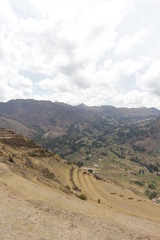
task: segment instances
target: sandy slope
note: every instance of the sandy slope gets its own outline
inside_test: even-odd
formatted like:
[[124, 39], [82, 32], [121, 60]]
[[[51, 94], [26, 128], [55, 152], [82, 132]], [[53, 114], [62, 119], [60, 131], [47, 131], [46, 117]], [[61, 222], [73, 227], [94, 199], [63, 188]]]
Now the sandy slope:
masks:
[[[98, 204], [91, 200], [87, 201], [83, 201], [77, 198], [72, 195], [68, 195], [57, 190], [53, 190], [46, 186], [39, 183], [34, 183], [11, 172], [4, 164], [0, 164], [0, 240], [9, 240], [13, 239], [20, 240], [61, 240], [59, 239], [72, 240], [78, 239], [87, 240], [94, 240], [98, 239], [105, 240], [109, 239], [118, 240], [142, 239], [153, 240], [158, 240], [160, 235], [160, 224], [157, 217], [152, 221], [142, 218], [125, 214], [120, 209], [119, 205], [117, 203], [117, 208], [103, 204]], [[82, 173], [78, 173], [79, 182], [75, 172], [75, 176], [77, 183], [92, 195], [91, 193], [96, 191], [91, 182], [88, 182], [87, 176], [83, 177]], [[100, 187], [99, 195], [104, 194], [104, 200], [107, 199], [102, 185]], [[157, 216], [160, 212], [160, 208], [153, 205], [153, 211], [157, 210]], [[91, 180], [95, 185], [97, 184], [96, 180], [92, 179]], [[145, 209], [149, 208], [148, 204]], [[97, 189], [97, 197], [99, 197]], [[113, 197], [110, 193], [109, 197]]]

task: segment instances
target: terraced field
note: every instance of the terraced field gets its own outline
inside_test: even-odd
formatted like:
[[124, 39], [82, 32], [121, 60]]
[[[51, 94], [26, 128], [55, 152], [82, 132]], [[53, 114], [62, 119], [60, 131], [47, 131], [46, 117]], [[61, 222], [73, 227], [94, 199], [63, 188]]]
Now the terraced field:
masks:
[[[34, 182], [14, 173], [4, 164], [0, 164], [0, 191], [1, 195], [0, 214], [0, 226], [1, 234], [0, 239], [11, 240], [13, 236], [20, 240], [34, 239], [38, 240], [41, 235], [42, 239], [51, 240], [54, 236], [56, 240], [65, 239], [74, 239], [77, 235], [77, 239], [92, 240], [100, 239], [104, 240], [109, 239], [115, 240], [122, 239], [135, 240], [139, 239], [158, 240], [160, 232], [160, 218], [159, 220], [160, 207], [145, 199], [137, 197], [136, 195], [127, 189], [122, 189], [114, 184], [107, 182], [98, 180], [91, 174], [83, 171], [77, 168], [70, 170], [72, 173], [72, 181], [67, 181], [77, 190], [73, 190], [77, 194], [84, 193], [87, 197], [87, 201], [83, 201], [79, 199], [72, 194], [66, 194], [58, 189], [54, 189], [39, 182]], [[100, 204], [96, 203], [100, 198]], [[66, 176], [69, 174], [66, 170]]]
[[[123, 188], [119, 185], [111, 181], [97, 179], [95, 175], [66, 162], [59, 157], [36, 145], [28, 139], [10, 132], [6, 133], [2, 131], [0, 142], [0, 233], [0, 240], [12, 240], [10, 239], [25, 240], [31, 239], [38, 240], [59, 240], [68, 239], [72, 240], [76, 239], [81, 240], [95, 240], [99, 239], [104, 240], [108, 239], [117, 240], [121, 239], [134, 240], [142, 239], [153, 240], [159, 240], [160, 232], [160, 205], [154, 203], [146, 198], [140, 197], [127, 188]], [[86, 201], [78, 198], [86, 196]]]
[[87, 196], [88, 201], [92, 201], [96, 203], [98, 203], [98, 202], [102, 205], [107, 207], [112, 208], [117, 211], [120, 211], [129, 214], [142, 217], [153, 220], [160, 221], [160, 206], [158, 205], [153, 204], [151, 201], [144, 198], [138, 196], [128, 189], [126, 188], [122, 188], [115, 184], [111, 182], [108, 182], [104, 180], [98, 180], [91, 174], [85, 171], [83, 171], [77, 168], [73, 168], [75, 169], [72, 169], [72, 179], [73, 185], [77, 187], [78, 190], [82, 190], [78, 194], [82, 193]]

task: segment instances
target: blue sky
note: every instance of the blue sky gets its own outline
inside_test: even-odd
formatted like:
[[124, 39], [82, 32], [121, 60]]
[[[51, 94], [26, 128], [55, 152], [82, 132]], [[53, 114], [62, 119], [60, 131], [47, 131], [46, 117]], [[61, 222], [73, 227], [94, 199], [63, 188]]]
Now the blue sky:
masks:
[[160, 30], [159, 32], [160, 18], [159, 12], [160, 6], [160, 1], [156, 0], [62, 0], [2, 0], [0, 12], [0, 101], [7, 101], [11, 99], [24, 98], [31, 98], [65, 102], [74, 105], [82, 103], [89, 105], [108, 105], [132, 107], [139, 107], [143, 106], [160, 108]]

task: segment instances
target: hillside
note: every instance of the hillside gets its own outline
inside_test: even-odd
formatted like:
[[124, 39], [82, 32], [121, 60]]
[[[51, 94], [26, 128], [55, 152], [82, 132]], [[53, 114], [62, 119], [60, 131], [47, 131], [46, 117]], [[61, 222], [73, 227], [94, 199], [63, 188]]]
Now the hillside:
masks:
[[39, 140], [58, 137], [65, 135], [71, 126], [77, 122], [82, 122], [88, 125], [92, 122], [103, 119], [142, 119], [155, 118], [160, 115], [160, 111], [154, 108], [142, 108], [136, 109], [120, 108], [116, 108], [112, 106], [90, 107], [86, 106], [83, 104], [77, 106], [73, 106], [63, 103], [46, 101], [26, 100], [12, 100], [6, 103], [0, 103], [0, 122], [1, 126], [8, 128], [17, 132], [25, 135]]
[[160, 151], [160, 118], [156, 119], [151, 125], [149, 131], [150, 129], [148, 136], [143, 142], [144, 147], [149, 149], [155, 153], [159, 153]]
[[[136, 182], [144, 186], [142, 193], [149, 191], [147, 186], [150, 184], [150, 178], [157, 183], [154, 190], [158, 191], [160, 183], [159, 179], [160, 159], [160, 148], [159, 141], [160, 137], [159, 126], [159, 115], [160, 111], [154, 108], [149, 109], [145, 108], [136, 109], [120, 108], [116, 108], [112, 106], [90, 107], [83, 104], [76, 106], [72, 106], [62, 103], [53, 103], [49, 101], [21, 100], [13, 100], [6, 103], [0, 103], [0, 126], [13, 130], [18, 133], [22, 133], [48, 149], [66, 159], [69, 163], [73, 162], [78, 165], [93, 168], [96, 164], [96, 172], [104, 177], [109, 176], [112, 180], [117, 181], [122, 180], [125, 172], [126, 177], [122, 182], [124, 186], [127, 182], [133, 183], [137, 189]], [[136, 173], [140, 171], [146, 172], [143, 176]], [[133, 173], [131, 178], [130, 173]]]
[[[159, 117], [158, 119], [159, 110], [153, 108], [149, 109], [145, 108], [138, 109], [116, 108], [111, 106], [89, 107], [83, 104], [74, 107], [63, 103], [54, 103], [47, 101], [23, 100], [15, 100], [7, 103], [0, 103], [0, 126], [16, 131], [30, 137], [35, 141], [55, 153], [66, 159], [69, 164], [73, 163], [80, 167], [92, 169], [97, 176], [104, 177], [118, 184], [120, 181], [122, 187], [130, 186], [135, 193], [141, 196], [146, 196], [151, 199], [160, 196], [160, 148], [159, 141], [160, 137], [159, 126]], [[70, 183], [65, 185], [70, 187]]]
[[[17, 239], [48, 239], [46, 240], [55, 239], [86, 239], [121, 239], [159, 239], [160, 220], [159, 222], [160, 206], [141, 196], [136, 195], [129, 187], [122, 187], [110, 180], [98, 178], [85, 169], [81, 169], [72, 164], [69, 164], [58, 156], [39, 146], [27, 138], [4, 129], [0, 129], [0, 192], [1, 196], [0, 205], [0, 226], [1, 234], [0, 239], [13, 239], [14, 236]], [[86, 201], [83, 200], [85, 195]]]

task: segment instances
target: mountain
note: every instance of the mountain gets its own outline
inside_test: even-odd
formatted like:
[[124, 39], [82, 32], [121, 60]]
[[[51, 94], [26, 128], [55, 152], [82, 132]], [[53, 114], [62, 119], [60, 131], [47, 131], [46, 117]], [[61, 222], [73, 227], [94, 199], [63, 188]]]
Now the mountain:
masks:
[[77, 106], [73, 106], [66, 104], [57, 102], [43, 101], [38, 101], [29, 99], [27, 100], [12, 100], [6, 103], [0, 103], [0, 122], [1, 126], [12, 129], [17, 132], [33, 138], [35, 137], [42, 138], [48, 138], [48, 136], [53, 138], [65, 135], [70, 126], [75, 123], [79, 121], [88, 122], [88, 123], [93, 122], [98, 119], [135, 119], [154, 118], [160, 115], [160, 110], [153, 108], [137, 108], [133, 109], [123, 108], [116, 108], [112, 106], [90, 107], [83, 104]]
[[145, 138], [140, 141], [142, 142], [138, 144], [140, 145], [145, 149], [149, 151], [155, 153], [153, 154], [160, 153], [160, 118], [155, 119], [157, 120], [152, 121], [152, 123], [145, 128], [146, 134]]
[[[139, 151], [144, 150], [147, 152], [158, 151], [160, 150], [159, 143], [160, 136], [159, 127], [159, 120], [157, 119], [160, 115], [160, 110], [153, 108], [118, 108], [111, 106], [91, 107], [81, 104], [77, 106], [72, 106], [64, 103], [45, 101], [38, 101], [29, 99], [27, 100], [12, 100], [6, 103], [0, 103], [0, 126], [22, 134], [33, 139], [33, 140], [63, 157], [71, 161], [79, 162], [83, 159], [88, 159], [88, 155], [94, 154], [96, 159], [102, 158], [104, 152], [108, 152], [108, 154], [115, 144], [121, 148], [129, 146], [130, 152], [139, 149]], [[81, 161], [85, 164], [86, 164], [86, 161]]]
[[[13, 237], [20, 239], [45, 239], [49, 240], [54, 239], [58, 240], [65, 239], [82, 239], [86, 240], [93, 239], [111, 239], [115, 240], [122, 239], [153, 239], [158, 240], [160, 232], [159, 205], [152, 202], [140, 194], [135, 194], [135, 189], [132, 182], [122, 188], [121, 182], [117, 183], [106, 178], [101, 178], [96, 175], [96, 170], [92, 169], [93, 173], [87, 168], [83, 169], [68, 163], [57, 155], [38, 145], [28, 138], [20, 134], [0, 128], [0, 221], [1, 239], [13, 239]], [[139, 190], [143, 187], [136, 185]], [[132, 163], [136, 168], [136, 163]]]
[[[90, 107], [83, 104], [76, 106], [72, 106], [58, 102], [27, 100], [13, 100], [6, 103], [0, 103], [0, 204], [1, 238], [5, 240], [9, 236], [26, 240], [31, 239], [57, 239], [95, 239], [121, 239], [159, 239], [159, 223], [160, 171], [160, 111], [154, 108], [142, 108], [138, 109], [116, 108], [112, 106]], [[156, 201], [154, 205], [151, 201]]]
[[[94, 155], [96, 159], [101, 159], [105, 153], [117, 152], [115, 145], [116, 146], [124, 150], [128, 145], [127, 150], [132, 154], [127, 154], [130, 158], [139, 151], [139, 153], [144, 152], [148, 154], [151, 152], [160, 152], [159, 140], [160, 138], [160, 110], [153, 108], [116, 108], [112, 106], [90, 107], [83, 104], [76, 106], [72, 106], [64, 103], [45, 101], [38, 101], [30, 99], [28, 100], [12, 100], [6, 103], [0, 103], [0, 127], [2, 127], [13, 130], [26, 136], [30, 137], [38, 143], [71, 161], [77, 162], [83, 160], [82, 163], [87, 164], [84, 160], [88, 159], [88, 155]], [[145, 157], [145, 162], [149, 161], [149, 157]], [[119, 152], [118, 155], [125, 155]]]

